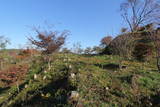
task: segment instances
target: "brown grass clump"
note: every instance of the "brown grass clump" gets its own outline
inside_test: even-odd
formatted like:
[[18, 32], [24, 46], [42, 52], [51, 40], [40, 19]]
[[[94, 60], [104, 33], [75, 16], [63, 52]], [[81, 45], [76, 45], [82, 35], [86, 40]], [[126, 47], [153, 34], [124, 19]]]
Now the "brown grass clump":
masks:
[[28, 65], [24, 64], [26, 65], [20, 65], [12, 66], [7, 69], [3, 71], [0, 71], [0, 82], [6, 86], [6, 87], [9, 86], [16, 84], [16, 82], [22, 82], [24, 79], [26, 75], [26, 73], [27, 73], [29, 68]]

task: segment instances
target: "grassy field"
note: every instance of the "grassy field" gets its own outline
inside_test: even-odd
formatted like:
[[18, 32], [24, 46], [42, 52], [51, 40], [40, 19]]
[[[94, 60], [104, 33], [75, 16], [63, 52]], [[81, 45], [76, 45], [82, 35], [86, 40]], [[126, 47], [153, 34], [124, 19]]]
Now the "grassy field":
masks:
[[[51, 69], [48, 69], [48, 64], [43, 61], [41, 56], [34, 56], [31, 58], [26, 59], [22, 61], [24, 63], [18, 62], [19, 66], [28, 65], [28, 71], [19, 81], [12, 84], [5, 85], [6, 81], [1, 80], [0, 95], [0, 106], [3, 107], [66, 107], [128, 107], [160, 107], [160, 73], [157, 71], [155, 61], [147, 62], [140, 62], [131, 60], [129, 61], [123, 61], [123, 68], [121, 71], [119, 68], [119, 58], [116, 56], [102, 55], [104, 56], [92, 56], [69, 54], [57, 54], [51, 56], [53, 60], [51, 63]], [[12, 64], [11, 67], [16, 65]], [[22, 73], [25, 70], [21, 70]]]

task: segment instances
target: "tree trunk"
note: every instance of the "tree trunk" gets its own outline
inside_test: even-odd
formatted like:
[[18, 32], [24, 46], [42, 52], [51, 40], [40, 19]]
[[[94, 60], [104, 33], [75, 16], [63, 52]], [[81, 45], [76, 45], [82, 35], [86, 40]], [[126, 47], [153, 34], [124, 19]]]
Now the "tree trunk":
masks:
[[48, 62], [48, 69], [51, 70], [51, 59], [49, 55]]
[[158, 56], [157, 59], [157, 66], [159, 73], [160, 71], [160, 56]]
[[51, 69], [51, 65], [49, 60], [48, 62], [48, 67], [49, 71]]
[[18, 94], [20, 92], [18, 80], [16, 83]]
[[3, 61], [1, 61], [0, 71], [1, 69], [2, 71], [3, 65]]
[[122, 64], [123, 60], [120, 56], [119, 63], [119, 68], [121, 72], [122, 69]]

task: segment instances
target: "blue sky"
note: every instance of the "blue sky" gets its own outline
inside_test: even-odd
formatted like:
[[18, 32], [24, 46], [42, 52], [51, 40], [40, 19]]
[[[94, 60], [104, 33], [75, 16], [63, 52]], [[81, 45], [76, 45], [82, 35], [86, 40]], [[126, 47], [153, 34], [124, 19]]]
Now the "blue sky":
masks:
[[101, 38], [107, 35], [111, 35], [115, 36], [120, 32], [120, 28], [124, 26], [126, 26], [125, 25], [120, 16], [119, 9], [119, 7], [120, 3], [124, 0], [0, 0], [0, 35], [4, 35], [10, 39], [12, 44], [8, 47], [11, 48], [18, 48], [20, 43], [22, 45], [26, 43], [27, 41], [26, 37], [30, 35], [35, 36], [31, 28], [33, 26], [42, 26], [40, 27], [46, 26], [45, 22], [46, 23], [53, 25], [55, 29], [60, 30], [66, 29], [70, 31], [71, 33], [72, 34], [68, 36], [67, 43], [67, 47], [71, 47], [73, 43], [80, 42], [83, 47], [98, 45], [99, 45]]

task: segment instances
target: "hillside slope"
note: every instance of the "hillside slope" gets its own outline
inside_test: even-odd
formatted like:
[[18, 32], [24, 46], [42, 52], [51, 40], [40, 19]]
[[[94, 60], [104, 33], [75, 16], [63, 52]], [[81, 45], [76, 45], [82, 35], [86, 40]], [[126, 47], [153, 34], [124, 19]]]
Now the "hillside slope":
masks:
[[105, 107], [160, 107], [160, 74], [156, 71], [155, 61], [142, 63], [134, 61], [123, 61], [123, 70], [119, 70], [118, 62], [118, 58], [115, 56], [88, 56], [69, 54], [58, 54], [52, 56], [54, 60], [51, 64], [52, 65], [50, 70], [48, 69], [47, 64], [42, 61], [41, 57], [36, 57], [32, 59], [32, 63], [30, 63], [30, 68], [26, 76], [19, 86], [19, 88], [15, 85], [8, 87], [0, 87], [0, 106], [3, 107], [65, 107], [63, 106], [69, 107]]

